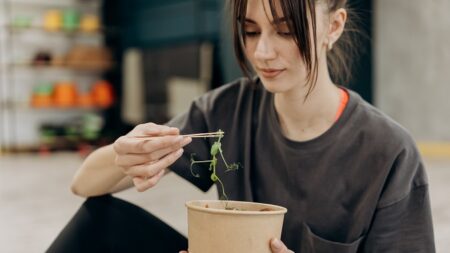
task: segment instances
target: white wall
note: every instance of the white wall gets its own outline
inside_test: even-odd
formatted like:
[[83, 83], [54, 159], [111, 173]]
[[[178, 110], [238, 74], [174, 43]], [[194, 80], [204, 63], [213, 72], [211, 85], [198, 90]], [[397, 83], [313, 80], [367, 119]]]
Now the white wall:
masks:
[[413, 136], [418, 140], [425, 141], [450, 141], [450, 0], [374, 0], [375, 34], [374, 42], [375, 48], [375, 104], [412, 132]]

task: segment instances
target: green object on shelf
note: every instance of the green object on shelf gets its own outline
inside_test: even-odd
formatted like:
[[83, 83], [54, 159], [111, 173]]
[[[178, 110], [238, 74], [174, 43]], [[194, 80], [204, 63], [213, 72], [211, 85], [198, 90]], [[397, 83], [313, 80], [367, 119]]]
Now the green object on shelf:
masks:
[[44, 128], [40, 130], [41, 135], [41, 139], [42, 143], [46, 144], [50, 144], [54, 142], [56, 137], [56, 131], [52, 129]]
[[14, 18], [12, 22], [12, 26], [16, 28], [27, 28], [31, 26], [31, 24], [32, 18], [28, 16], [23, 15], [19, 15]]
[[97, 131], [83, 131], [82, 136], [84, 139], [89, 140], [95, 140], [99, 138], [99, 132]]
[[80, 15], [78, 11], [74, 9], [66, 9], [63, 14], [63, 29], [67, 31], [73, 31], [77, 29], [79, 25], [80, 19]]
[[53, 87], [51, 83], [42, 83], [35, 87], [34, 86], [33, 92], [34, 94], [39, 95], [51, 95], [53, 91]]
[[77, 129], [76, 126], [67, 126], [65, 129], [65, 136], [68, 140], [72, 141], [76, 141], [77, 140], [79, 136], [78, 136], [79, 134]]
[[101, 129], [102, 129], [103, 123], [104, 123], [102, 117], [99, 116], [93, 113], [88, 113], [84, 115], [83, 114], [82, 120], [81, 131], [81, 135], [84, 139], [91, 140], [95, 140], [99, 138]]

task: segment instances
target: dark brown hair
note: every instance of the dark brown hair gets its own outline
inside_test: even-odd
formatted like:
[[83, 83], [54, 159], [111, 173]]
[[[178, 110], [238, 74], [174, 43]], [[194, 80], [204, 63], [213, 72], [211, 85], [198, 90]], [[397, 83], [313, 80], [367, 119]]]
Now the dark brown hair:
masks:
[[[318, 74], [318, 64], [317, 47], [317, 43], [315, 5], [319, 1], [325, 1], [328, 7], [328, 12], [331, 13], [341, 8], [346, 8], [348, 13], [348, 18], [344, 32], [339, 40], [333, 45], [333, 49], [327, 53], [327, 61], [329, 70], [333, 81], [342, 84], [349, 82], [351, 75], [351, 61], [348, 60], [355, 56], [356, 52], [353, 43], [353, 37], [347, 32], [358, 30], [353, 28], [352, 14], [347, 7], [347, 0], [268, 0], [270, 6], [270, 10], [274, 20], [280, 18], [275, 7], [275, 1], [278, 1], [282, 9], [282, 13], [286, 19], [289, 30], [291, 32], [305, 63], [307, 70], [307, 85], [309, 85], [308, 94], [312, 91], [316, 83]], [[247, 0], [231, 0], [232, 22], [234, 46], [237, 59], [241, 68], [245, 75], [251, 79], [251, 71], [244, 52], [245, 38], [243, 33], [247, 9]]]

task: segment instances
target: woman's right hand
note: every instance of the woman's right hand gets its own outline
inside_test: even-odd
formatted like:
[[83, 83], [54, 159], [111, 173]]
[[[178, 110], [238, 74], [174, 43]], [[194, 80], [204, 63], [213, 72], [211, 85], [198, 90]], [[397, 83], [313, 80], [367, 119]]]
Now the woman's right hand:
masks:
[[[147, 123], [136, 126], [131, 132], [126, 135], [122, 136], [115, 141], [113, 145], [116, 155], [115, 164], [120, 167], [127, 176], [131, 177], [136, 188], [140, 192], [144, 191], [156, 185], [164, 174], [166, 169], [178, 159], [184, 153], [182, 148], [193, 140], [188, 137], [182, 137], [179, 133], [179, 129], [162, 125], [158, 125], [153, 123]], [[142, 136], [149, 136], [143, 140]]]

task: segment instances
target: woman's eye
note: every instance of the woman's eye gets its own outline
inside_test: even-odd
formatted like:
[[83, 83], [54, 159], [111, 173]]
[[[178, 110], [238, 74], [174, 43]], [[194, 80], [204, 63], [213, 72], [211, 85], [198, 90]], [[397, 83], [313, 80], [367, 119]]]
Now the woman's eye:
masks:
[[294, 35], [290, 32], [283, 32], [282, 31], [278, 32], [279, 35], [285, 37], [291, 37]]
[[255, 37], [259, 35], [261, 33], [254, 31], [244, 31], [245, 36], [248, 37]]

